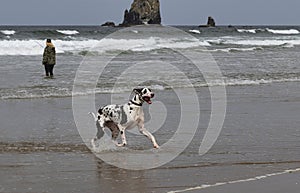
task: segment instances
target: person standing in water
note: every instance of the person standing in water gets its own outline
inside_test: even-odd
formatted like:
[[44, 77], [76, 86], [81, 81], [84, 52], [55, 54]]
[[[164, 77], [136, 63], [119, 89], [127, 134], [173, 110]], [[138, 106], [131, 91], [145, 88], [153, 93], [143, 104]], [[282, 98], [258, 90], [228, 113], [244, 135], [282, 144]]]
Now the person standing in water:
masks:
[[47, 39], [46, 42], [46, 46], [44, 50], [43, 56], [43, 60], [42, 62], [45, 68], [45, 73], [47, 78], [48, 77], [53, 78], [53, 70], [54, 66], [56, 63], [56, 53], [55, 48], [51, 41], [51, 39]]

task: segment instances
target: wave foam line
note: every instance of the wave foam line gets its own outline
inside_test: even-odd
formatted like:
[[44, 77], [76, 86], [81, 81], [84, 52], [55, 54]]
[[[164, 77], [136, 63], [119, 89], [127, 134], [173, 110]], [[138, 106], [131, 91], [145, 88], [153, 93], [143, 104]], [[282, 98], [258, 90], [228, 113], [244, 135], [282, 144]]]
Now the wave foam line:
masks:
[[4, 34], [5, 35], [13, 35], [17, 32], [16, 31], [12, 30], [1, 30], [0, 32]]
[[255, 34], [257, 29], [237, 29], [238, 32], [243, 33], [251, 33]]
[[199, 34], [200, 34], [202, 33], [198, 30], [189, 30], [190, 33]]
[[13, 152], [29, 153], [36, 152], [81, 152], [85, 153], [86, 152], [91, 152], [85, 144], [59, 144], [55, 144], [43, 142], [19, 142], [13, 143], [7, 142], [0, 142], [0, 153]]
[[75, 30], [56, 30], [57, 32], [67, 35], [74, 35], [79, 34], [79, 32]]
[[238, 32], [243, 33], [251, 33], [256, 34], [258, 32], [267, 32], [275, 34], [284, 35], [295, 35], [300, 34], [300, 32], [296, 29], [279, 30], [266, 28], [267, 29], [237, 29]]
[[293, 35], [300, 34], [300, 33], [299, 31], [295, 29], [283, 30], [274, 30], [267, 28], [266, 31], [267, 31], [274, 34], [290, 35]]
[[203, 184], [203, 185], [198, 186], [185, 189], [181, 190], [170, 191], [167, 193], [178, 193], [192, 191], [205, 189], [215, 187], [221, 186], [223, 185], [234, 184], [248, 182], [256, 181], [264, 179], [271, 177], [287, 174], [291, 173], [300, 172], [300, 168], [295, 168], [297, 169], [291, 169], [285, 170], [281, 172], [273, 173], [260, 176], [258, 176], [251, 178], [239, 180], [224, 182], [219, 182], [214, 184], [208, 185]]

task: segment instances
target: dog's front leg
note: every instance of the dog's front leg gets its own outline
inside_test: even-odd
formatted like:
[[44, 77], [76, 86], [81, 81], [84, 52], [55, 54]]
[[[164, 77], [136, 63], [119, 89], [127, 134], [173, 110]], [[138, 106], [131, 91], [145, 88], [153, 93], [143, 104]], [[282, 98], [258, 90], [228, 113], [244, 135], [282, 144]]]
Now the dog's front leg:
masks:
[[139, 122], [138, 125], [139, 132], [150, 139], [153, 144], [154, 148], [157, 148], [158, 150], [159, 146], [156, 141], [155, 137], [144, 127], [144, 123], [143, 122]]

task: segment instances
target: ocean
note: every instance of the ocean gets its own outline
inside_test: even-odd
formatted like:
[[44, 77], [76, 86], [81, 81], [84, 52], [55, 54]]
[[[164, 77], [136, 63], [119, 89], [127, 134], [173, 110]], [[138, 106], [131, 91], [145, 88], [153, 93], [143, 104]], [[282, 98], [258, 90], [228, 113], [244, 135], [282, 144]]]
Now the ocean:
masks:
[[[166, 27], [149, 25], [129, 28], [90, 26], [0, 26], [0, 168], [0, 192], [120, 192], [126, 189], [130, 192], [198, 192], [203, 189], [207, 192], [215, 191], [214, 187], [237, 183], [242, 179], [259, 183], [261, 179], [287, 173], [287, 169], [299, 176], [298, 171], [300, 160], [299, 154], [300, 142], [299, 138], [300, 72], [300, 26], [223, 26], [212, 28], [200, 28], [196, 26], [178, 26]], [[183, 99], [175, 93], [188, 93], [194, 91], [199, 102], [195, 103], [187, 98], [190, 107], [199, 105], [199, 123], [190, 142], [176, 158], [169, 162], [151, 170], [135, 171], [119, 168], [106, 163], [90, 152], [74, 117], [74, 99], [95, 95], [95, 108], [82, 108], [87, 130], [95, 136], [94, 123], [88, 112], [112, 102], [126, 103], [134, 87], [149, 86], [155, 93], [152, 106], [144, 105], [147, 126], [156, 137], [160, 145], [167, 143], [175, 134], [183, 113], [192, 117], [198, 114], [190, 110], [182, 111]], [[224, 102], [226, 106], [222, 129], [211, 149], [204, 155], [199, 155], [199, 148], [213, 113], [213, 88], [226, 88]], [[46, 38], [51, 38], [57, 53], [57, 63], [54, 69], [54, 79], [45, 78], [42, 56]], [[124, 152], [134, 150], [152, 150], [151, 143], [138, 133], [128, 132], [128, 147], [120, 151], [108, 145], [104, 153]], [[288, 185], [294, 193], [298, 191], [297, 186], [294, 182]], [[269, 187], [271, 192], [277, 192], [279, 183]], [[195, 66], [195, 61], [202, 64], [200, 71]], [[244, 187], [240, 187], [235, 192], [246, 192], [251, 190], [242, 191]], [[182, 147], [186, 145], [184, 140], [177, 145]], [[291, 183], [283, 178], [281, 182]], [[212, 72], [211, 65], [216, 65]]]
[[[105, 45], [96, 51], [100, 55], [106, 53], [110, 54], [120, 52], [127, 54], [125, 61], [131, 61], [135, 53], [147, 55], [156, 53], [156, 57], [166, 54], [165, 48], [186, 50], [191, 49], [201, 52], [209, 52], [216, 61], [224, 76], [226, 86], [267, 84], [265, 83], [299, 81], [299, 74], [297, 53], [300, 45], [300, 29], [296, 26], [272, 26], [235, 27], [199, 28], [195, 26], [178, 26], [177, 28], [196, 37], [191, 41], [183, 37], [172, 38], [168, 37], [164, 38], [159, 34], [155, 34], [155, 30], [148, 34], [139, 33], [138, 29], [133, 29], [123, 38], [104, 38], [119, 30], [119, 28], [100, 27], [58, 26], [44, 27], [0, 26], [1, 83], [2, 81], [0, 99], [7, 99], [58, 97], [71, 96], [72, 87], [75, 71], [86, 55], [94, 46], [100, 43]], [[46, 38], [53, 39], [58, 56], [56, 69], [57, 79], [52, 82], [42, 79], [43, 71], [41, 64], [41, 57]], [[98, 90], [99, 93], [111, 91], [109, 83]], [[199, 79], [196, 86], [206, 86], [206, 82]], [[172, 77], [176, 83], [176, 77]], [[127, 92], [129, 88], [122, 90]], [[163, 60], [168, 62], [168, 58]]]

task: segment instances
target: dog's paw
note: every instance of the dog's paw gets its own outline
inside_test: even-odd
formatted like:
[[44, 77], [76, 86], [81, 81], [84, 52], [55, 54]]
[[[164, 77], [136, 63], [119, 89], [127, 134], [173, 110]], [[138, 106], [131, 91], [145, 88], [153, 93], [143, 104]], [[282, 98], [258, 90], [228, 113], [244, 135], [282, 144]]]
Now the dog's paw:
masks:
[[161, 147], [157, 144], [155, 144], [154, 147], [155, 149], [159, 149]]
[[126, 143], [117, 143], [116, 145], [119, 147], [124, 147], [128, 144]]

